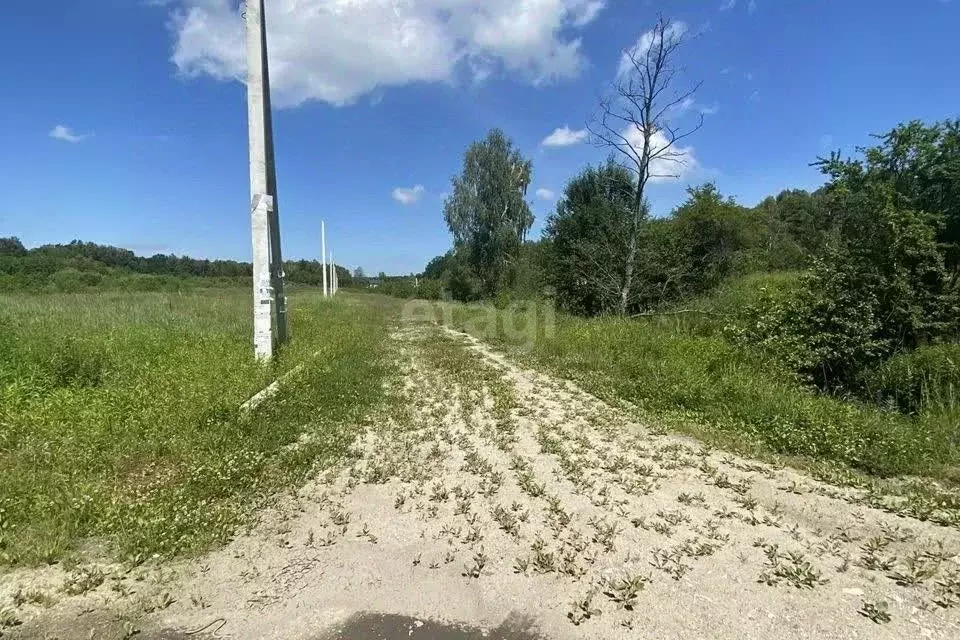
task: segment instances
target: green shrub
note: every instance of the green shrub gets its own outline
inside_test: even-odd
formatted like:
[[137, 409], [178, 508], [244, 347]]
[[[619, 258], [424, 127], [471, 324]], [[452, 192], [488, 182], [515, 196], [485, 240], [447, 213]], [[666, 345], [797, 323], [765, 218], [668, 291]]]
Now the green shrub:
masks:
[[864, 396], [881, 405], [893, 407], [906, 413], [917, 414], [924, 411], [937, 412], [951, 412], [960, 409], [960, 343], [922, 346], [911, 352], [897, 355], [879, 365], [866, 370], [862, 375], [860, 381]]
[[419, 286], [416, 292], [416, 297], [429, 300], [439, 300], [443, 298], [444, 289], [442, 281], [436, 279], [424, 278], [419, 281]]
[[81, 271], [71, 268], [67, 268], [53, 274], [50, 278], [49, 285], [52, 290], [66, 293], [83, 291], [89, 288], [95, 287], [102, 281], [102, 275], [95, 272], [85, 271]]

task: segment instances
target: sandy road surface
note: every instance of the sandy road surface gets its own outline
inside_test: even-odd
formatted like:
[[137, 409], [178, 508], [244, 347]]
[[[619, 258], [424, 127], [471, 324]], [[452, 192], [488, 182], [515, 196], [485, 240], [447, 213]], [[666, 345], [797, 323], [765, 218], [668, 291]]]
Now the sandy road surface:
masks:
[[[854, 491], [825, 485], [796, 472], [774, 468], [703, 447], [693, 440], [651, 433], [628, 416], [567, 383], [518, 366], [466, 336], [433, 327], [408, 325], [396, 333], [394, 344], [405, 375], [394, 381], [398, 401], [391, 417], [380, 420], [357, 441], [356, 456], [288, 496], [262, 516], [258, 526], [223, 549], [177, 568], [167, 587], [171, 594], [135, 616], [141, 638], [480, 638], [535, 638], [960, 638], [960, 604], [949, 606], [960, 590], [960, 532], [861, 506]], [[58, 613], [15, 629], [13, 637], [47, 637], [107, 637], [125, 632], [97, 609], [122, 609], [124, 600], [102, 589], [85, 596], [86, 615]], [[440, 628], [437, 620], [473, 626], [475, 630]]]

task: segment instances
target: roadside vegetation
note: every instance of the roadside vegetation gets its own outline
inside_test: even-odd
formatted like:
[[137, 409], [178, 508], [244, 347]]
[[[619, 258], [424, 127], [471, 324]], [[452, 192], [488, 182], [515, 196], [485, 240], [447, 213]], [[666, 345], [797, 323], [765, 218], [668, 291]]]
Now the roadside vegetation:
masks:
[[956, 483], [960, 474], [960, 121], [901, 123], [852, 155], [810, 158], [823, 174], [825, 184], [814, 192], [790, 189], [748, 208], [722, 193], [713, 182], [688, 188], [688, 198], [672, 211], [653, 215], [646, 190], [657, 181], [683, 174], [683, 139], [697, 131], [703, 120], [672, 108], [698, 87], [682, 87], [682, 36], [662, 19], [653, 30], [652, 48], [630, 58], [633, 69], [619, 77], [588, 126], [595, 142], [611, 149], [607, 162], [583, 168], [566, 186], [539, 240], [526, 239], [532, 223], [524, 196], [534, 168], [498, 130], [467, 149], [462, 174], [454, 179], [444, 212], [454, 247], [429, 262], [419, 280], [386, 288], [397, 295], [489, 304], [516, 312], [515, 302], [554, 305], [561, 311], [555, 333], [498, 337], [530, 346], [531, 354], [563, 374], [587, 380], [594, 391], [626, 399], [663, 418], [674, 414], [715, 440], [734, 440], [780, 454], [836, 462], [879, 476], [922, 475]]
[[[389, 298], [368, 296], [358, 301], [327, 302], [314, 291], [296, 291], [292, 298], [292, 331], [296, 338], [270, 367], [260, 367], [250, 355], [251, 327], [248, 290], [233, 288], [174, 293], [0, 294], [0, 564], [13, 565], [53, 562], [75, 557], [79, 551], [136, 561], [200, 550], [228, 538], [260, 499], [285, 486], [300, 483], [308, 473], [346, 454], [356, 427], [382, 398], [382, 380], [389, 370], [382, 347], [398, 305]], [[287, 379], [277, 395], [250, 411], [240, 410], [242, 402], [297, 364], [303, 367]]]

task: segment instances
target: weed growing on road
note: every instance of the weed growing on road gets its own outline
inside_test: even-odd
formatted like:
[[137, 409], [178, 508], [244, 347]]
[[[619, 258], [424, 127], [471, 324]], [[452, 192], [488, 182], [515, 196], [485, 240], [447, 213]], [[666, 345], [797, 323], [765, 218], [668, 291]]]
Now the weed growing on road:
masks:
[[637, 598], [640, 591], [644, 589], [647, 584], [651, 582], [651, 577], [638, 574], [632, 575], [628, 574], [618, 578], [607, 580], [605, 586], [604, 594], [619, 606], [627, 610], [633, 610], [637, 602]]
[[482, 574], [484, 568], [489, 560], [484, 551], [482, 546], [479, 551], [473, 556], [473, 564], [465, 566], [465, 570], [462, 576], [470, 578], [479, 578]]
[[891, 616], [889, 612], [889, 604], [885, 601], [864, 601], [858, 611], [861, 615], [878, 624], [891, 622]]
[[946, 574], [935, 582], [936, 586], [934, 598], [934, 603], [944, 608], [948, 608], [960, 605], [960, 570], [955, 570]]
[[601, 615], [601, 610], [593, 605], [593, 600], [594, 594], [591, 592], [581, 599], [576, 600], [571, 603], [571, 609], [567, 614], [568, 619], [575, 625], [579, 625], [588, 619]]
[[97, 567], [78, 567], [71, 572], [66, 578], [61, 588], [63, 592], [69, 595], [81, 595], [98, 587], [105, 581], [106, 576], [102, 570]]
[[777, 545], [773, 544], [764, 544], [763, 548], [767, 559], [758, 581], [772, 586], [785, 582], [796, 588], [813, 588], [828, 582], [817, 568], [799, 552], [781, 553]]

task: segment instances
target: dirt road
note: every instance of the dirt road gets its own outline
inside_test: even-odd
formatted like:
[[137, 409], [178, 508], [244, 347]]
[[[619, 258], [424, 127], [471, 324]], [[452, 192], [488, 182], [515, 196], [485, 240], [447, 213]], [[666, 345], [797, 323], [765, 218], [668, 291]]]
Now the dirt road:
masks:
[[[960, 532], [861, 506], [856, 491], [825, 485], [796, 472], [741, 459], [682, 438], [655, 434], [620, 411], [564, 382], [520, 367], [466, 336], [418, 324], [397, 332], [394, 345], [405, 375], [394, 381], [395, 405], [358, 440], [355, 457], [281, 500], [255, 527], [218, 552], [172, 569], [170, 596], [135, 622], [143, 638], [211, 637], [309, 639], [362, 638], [960, 638]], [[43, 622], [60, 637], [86, 637], [84, 624], [97, 625], [97, 598], [115, 608], [122, 604], [103, 587], [88, 596], [87, 618]], [[40, 637], [37, 623], [18, 628], [23, 637]]]

